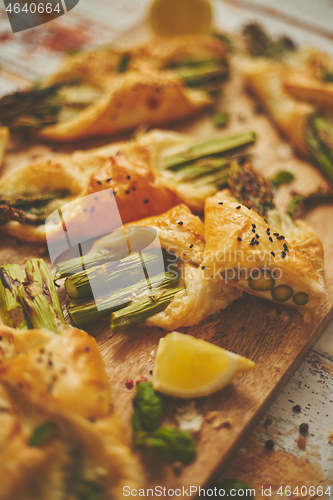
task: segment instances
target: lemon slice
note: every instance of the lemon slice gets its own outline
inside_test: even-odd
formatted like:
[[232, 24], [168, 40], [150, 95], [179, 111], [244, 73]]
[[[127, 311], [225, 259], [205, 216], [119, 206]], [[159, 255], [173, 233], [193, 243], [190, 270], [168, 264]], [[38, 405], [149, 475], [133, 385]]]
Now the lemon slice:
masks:
[[255, 367], [255, 363], [246, 358], [233, 353], [203, 340], [177, 332], [171, 332], [159, 341], [153, 373], [153, 385], [156, 390], [172, 396], [186, 398], [206, 396], [229, 384], [238, 373], [248, 371]]
[[211, 27], [212, 15], [211, 7], [208, 0], [155, 0], [151, 7], [149, 18], [153, 28], [158, 35], [167, 36], [186, 34], [204, 34], [209, 32]]

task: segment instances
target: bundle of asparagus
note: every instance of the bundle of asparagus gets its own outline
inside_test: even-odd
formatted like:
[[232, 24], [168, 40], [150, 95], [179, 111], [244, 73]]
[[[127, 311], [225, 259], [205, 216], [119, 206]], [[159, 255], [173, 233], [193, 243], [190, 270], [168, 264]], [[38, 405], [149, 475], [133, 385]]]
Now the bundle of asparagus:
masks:
[[8, 265], [0, 267], [0, 308], [3, 323], [14, 328], [27, 329], [31, 328], [46, 329], [56, 333], [60, 333], [66, 323], [65, 322], [59, 300], [50, 271], [42, 259], [32, 259], [25, 266], [26, 279], [21, 269], [18, 265]]
[[[144, 263], [139, 252], [134, 252], [127, 257], [117, 262], [110, 262], [104, 263], [105, 253], [101, 252], [96, 252], [88, 256], [89, 262], [97, 265], [79, 273], [71, 274], [72, 270], [77, 270], [77, 259], [68, 260], [57, 266], [66, 270], [67, 277], [65, 283], [65, 287], [70, 300], [67, 307], [68, 312], [73, 323], [79, 327], [111, 316], [111, 331], [114, 332], [127, 329], [142, 322], [147, 318], [165, 309], [180, 290], [184, 289], [184, 285], [180, 282], [178, 268], [174, 267], [175, 261], [173, 253], [163, 250], [164, 272], [155, 274], [153, 265], [159, 263], [160, 257], [158, 252], [145, 252]], [[148, 275], [146, 266], [149, 266], [150, 274]], [[98, 265], [98, 257], [102, 258]], [[142, 279], [143, 271], [146, 278]], [[156, 273], [159, 268], [157, 264]], [[173, 265], [171, 270], [171, 261]]]

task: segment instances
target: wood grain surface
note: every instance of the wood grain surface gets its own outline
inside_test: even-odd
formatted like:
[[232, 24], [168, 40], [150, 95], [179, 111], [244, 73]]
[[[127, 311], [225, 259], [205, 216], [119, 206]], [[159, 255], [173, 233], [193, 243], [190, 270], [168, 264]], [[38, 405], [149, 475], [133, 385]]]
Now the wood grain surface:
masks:
[[[223, 311], [197, 326], [180, 330], [218, 345], [254, 360], [257, 364], [255, 371], [239, 376], [231, 385], [209, 397], [196, 400], [197, 410], [205, 415], [211, 411], [220, 411], [221, 421], [228, 421], [230, 425], [223, 425], [219, 428], [212, 422], [205, 421], [201, 432], [196, 436], [197, 446], [197, 460], [176, 474], [173, 467], [166, 465], [152, 456], [141, 457], [145, 464], [147, 486], [161, 485], [167, 488], [186, 487], [203, 485], [228, 462], [290, 377], [332, 317], [333, 293], [333, 236], [330, 228], [333, 215], [333, 206], [326, 205], [311, 211], [305, 218], [314, 227], [324, 246], [326, 264], [325, 268], [329, 299], [315, 314], [311, 321], [306, 322], [297, 311], [246, 295]], [[241, 80], [237, 70], [238, 62], [236, 56], [232, 56], [231, 67], [232, 77], [225, 87], [225, 92], [216, 108], [228, 111], [231, 115], [230, 125], [222, 132], [215, 129], [211, 120], [212, 111], [203, 113], [198, 119], [173, 125], [174, 129], [190, 133], [199, 139], [208, 138], [235, 131], [254, 130], [258, 136], [256, 145], [251, 149], [254, 167], [268, 175], [282, 169], [292, 171], [296, 177], [292, 184], [281, 188], [277, 197], [277, 203], [280, 208], [284, 208], [291, 188], [301, 192], [309, 192], [326, 183], [313, 166], [295, 157], [264, 115], [256, 113], [256, 105], [248, 95], [243, 92]], [[96, 335], [107, 366], [113, 393], [115, 409], [122, 418], [128, 433], [134, 391], [125, 390], [125, 380], [130, 377], [138, 381], [142, 375], [150, 379], [158, 340], [166, 333], [159, 329], [137, 328], [129, 333], [116, 335], [112, 338], [107, 338], [108, 326], [102, 323], [87, 331]], [[22, 265], [29, 258], [39, 256], [47, 257], [46, 249], [22, 244], [0, 233], [0, 264], [15, 262]], [[12, 143], [3, 171], [11, 171], [21, 165], [57, 154], [49, 145], [19, 145]], [[175, 410], [183, 402], [169, 397], [166, 422], [174, 423]], [[143, 36], [150, 36], [142, 26], [139, 31], [123, 37], [129, 43]], [[70, 147], [83, 148], [82, 143]]]

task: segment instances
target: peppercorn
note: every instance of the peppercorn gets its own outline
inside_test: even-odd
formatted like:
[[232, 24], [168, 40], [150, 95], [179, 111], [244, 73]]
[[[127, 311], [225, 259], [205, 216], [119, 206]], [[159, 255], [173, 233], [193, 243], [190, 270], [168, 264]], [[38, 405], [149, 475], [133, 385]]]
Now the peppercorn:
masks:
[[134, 384], [132, 379], [127, 379], [125, 383], [125, 385], [126, 389], [130, 390], [132, 389]]
[[300, 423], [299, 429], [300, 433], [303, 433], [304, 434], [308, 432], [309, 426], [307, 423], [302, 423], [301, 425]]
[[271, 450], [273, 449], [275, 444], [274, 441], [270, 439], [271, 440], [267, 440], [265, 443], [265, 449], [270, 451]]

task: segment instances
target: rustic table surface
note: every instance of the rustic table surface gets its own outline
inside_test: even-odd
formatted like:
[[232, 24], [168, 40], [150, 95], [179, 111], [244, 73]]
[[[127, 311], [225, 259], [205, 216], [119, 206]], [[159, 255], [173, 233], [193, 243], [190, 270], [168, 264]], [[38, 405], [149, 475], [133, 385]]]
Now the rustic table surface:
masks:
[[[333, 485], [333, 322], [327, 328], [255, 430], [223, 473], [223, 477], [236, 477], [246, 481], [256, 488], [258, 498], [262, 498], [262, 487], [292, 486], [304, 484], [316, 486], [329, 482]], [[2, 4], [0, 8], [0, 95], [21, 88], [29, 80], [35, 80], [54, 70], [65, 52], [77, 48], [89, 47], [110, 43], [144, 20], [150, 0], [80, 0], [79, 5], [66, 15], [41, 27], [13, 35]], [[272, 33], [288, 33], [300, 44], [314, 44], [333, 55], [333, 0], [322, 0], [315, 2], [308, 0], [281, 0], [277, 3], [272, 0], [217, 0], [214, 4], [215, 24], [220, 28], [230, 31], [239, 29], [246, 21], [258, 20]], [[309, 423], [305, 449], [301, 449], [298, 442], [299, 434], [298, 426], [303, 422]], [[274, 453], [266, 453], [264, 445], [269, 438], [275, 442]], [[301, 413], [296, 413], [292, 408], [296, 404], [301, 406]], [[284, 498], [285, 495], [274, 494], [271, 498]], [[295, 491], [290, 497], [297, 498]]]

